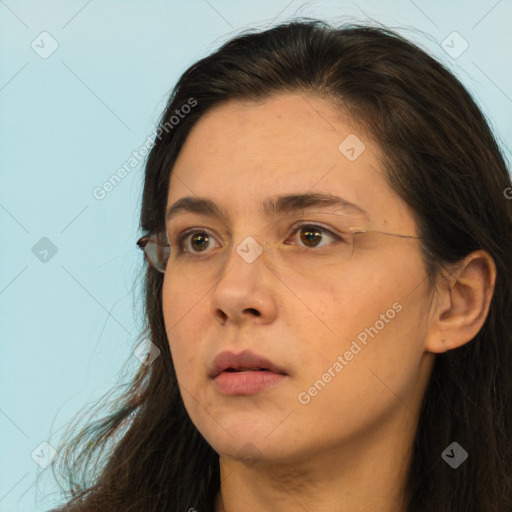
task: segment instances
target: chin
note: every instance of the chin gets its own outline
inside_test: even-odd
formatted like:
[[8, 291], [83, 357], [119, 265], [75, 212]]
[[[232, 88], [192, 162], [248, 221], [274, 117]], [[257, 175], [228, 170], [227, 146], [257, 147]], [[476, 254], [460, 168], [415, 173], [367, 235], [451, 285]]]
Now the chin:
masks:
[[276, 426], [281, 422], [267, 418], [246, 413], [232, 414], [227, 417], [219, 418], [217, 422], [210, 417], [206, 424], [195, 424], [198, 429], [206, 440], [220, 456], [241, 461], [246, 460], [250, 461], [262, 458], [275, 461], [286, 456], [291, 449], [290, 436], [286, 429], [279, 430]]

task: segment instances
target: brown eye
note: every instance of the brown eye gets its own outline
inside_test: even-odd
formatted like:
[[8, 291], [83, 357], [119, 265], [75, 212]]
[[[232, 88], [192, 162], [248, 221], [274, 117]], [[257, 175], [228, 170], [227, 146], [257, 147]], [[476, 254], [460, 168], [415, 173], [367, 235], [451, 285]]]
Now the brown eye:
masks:
[[316, 247], [317, 243], [321, 242], [322, 233], [321, 229], [312, 228], [306, 227], [308, 228], [304, 227], [300, 229], [301, 233], [301, 241], [308, 247]]
[[210, 248], [212, 242], [217, 242], [208, 232], [197, 229], [192, 229], [184, 232], [178, 237], [178, 248], [180, 254], [187, 253], [197, 254], [205, 251]]
[[335, 242], [339, 242], [343, 240], [342, 238], [326, 228], [316, 225], [302, 224], [293, 230], [290, 236], [293, 237], [300, 231], [300, 242], [291, 241], [286, 243], [293, 245], [299, 245], [304, 247], [313, 249], [324, 245], [320, 245], [323, 241], [323, 237], [326, 236]]
[[191, 240], [191, 244], [192, 248], [197, 249], [199, 250], [197, 251], [204, 251], [207, 247], [209, 243], [209, 238], [207, 234], [203, 233], [200, 233], [193, 236], [192, 236]]

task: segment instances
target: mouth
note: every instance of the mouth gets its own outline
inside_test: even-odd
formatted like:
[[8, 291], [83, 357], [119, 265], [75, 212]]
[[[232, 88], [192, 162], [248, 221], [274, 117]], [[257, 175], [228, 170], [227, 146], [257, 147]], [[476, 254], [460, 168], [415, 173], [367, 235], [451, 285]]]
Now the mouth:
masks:
[[284, 370], [268, 359], [262, 356], [246, 351], [236, 354], [227, 351], [219, 354], [215, 359], [210, 372], [210, 376], [217, 391], [224, 396], [233, 397], [240, 397], [253, 395], [257, 395], [262, 392], [267, 391], [288, 380], [288, 375]]
[[284, 370], [266, 358], [246, 350], [237, 354], [226, 351], [219, 354], [214, 361], [210, 371], [210, 377], [214, 379], [223, 373], [263, 372], [281, 375], [288, 375]]
[[223, 371], [228, 372], [238, 372], [257, 371], [261, 371], [270, 372], [270, 370], [266, 368], [247, 368], [235, 369], [230, 367]]
[[256, 367], [246, 368], [234, 368], [228, 367], [213, 379], [213, 383], [217, 392], [228, 397], [247, 397], [253, 395], [257, 395], [265, 391], [269, 391], [278, 385], [287, 381], [288, 377], [285, 373], [277, 373], [265, 368]]

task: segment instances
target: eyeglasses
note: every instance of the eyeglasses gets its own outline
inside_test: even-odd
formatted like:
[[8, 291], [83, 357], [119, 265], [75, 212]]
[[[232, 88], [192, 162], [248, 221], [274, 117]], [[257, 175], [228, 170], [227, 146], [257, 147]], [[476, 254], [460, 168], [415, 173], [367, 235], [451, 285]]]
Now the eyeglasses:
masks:
[[153, 234], [141, 237], [137, 242], [138, 247], [145, 253], [146, 259], [152, 268], [164, 274], [167, 265], [171, 250], [171, 246], [168, 241], [167, 234], [164, 232], [162, 233]]
[[[246, 237], [236, 248], [236, 252], [248, 263], [253, 263], [263, 252], [277, 255], [274, 260], [277, 267], [311, 272], [319, 268], [349, 260], [353, 257], [355, 249], [362, 250], [378, 250], [380, 237], [391, 237], [396, 240], [420, 240], [416, 236], [385, 232], [354, 227], [334, 232], [327, 228], [310, 223], [302, 223], [293, 233], [302, 232], [306, 235], [300, 241], [306, 244], [314, 241], [320, 236], [328, 235], [335, 243], [324, 246], [310, 246], [293, 243], [271, 242], [267, 240], [256, 240], [260, 235]], [[181, 272], [190, 272], [194, 275], [212, 267], [210, 260], [217, 248], [209, 249], [206, 245], [220, 238], [227, 242], [227, 236], [211, 235], [209, 230], [196, 228], [183, 233], [175, 245], [171, 245], [166, 231], [144, 236], [137, 241], [137, 245], [144, 252], [149, 265], [159, 272], [165, 273], [170, 264], [174, 270]], [[199, 250], [183, 250], [184, 239], [191, 239], [200, 243]]]

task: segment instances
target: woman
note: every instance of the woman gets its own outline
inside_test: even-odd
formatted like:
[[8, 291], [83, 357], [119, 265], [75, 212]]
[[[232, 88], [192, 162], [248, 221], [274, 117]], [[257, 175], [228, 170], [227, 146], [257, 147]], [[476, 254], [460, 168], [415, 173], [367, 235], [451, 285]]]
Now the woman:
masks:
[[[497, 512], [512, 510], [512, 331], [512, 206], [506, 196], [511, 184], [504, 160], [483, 115], [457, 79], [423, 51], [389, 30], [366, 27], [334, 28], [315, 20], [290, 22], [263, 32], [242, 34], [188, 69], [174, 88], [147, 161], [141, 221], [145, 235], [139, 242], [148, 260], [145, 281], [147, 332], [153, 351], [112, 414], [86, 428], [66, 448], [73, 499], [64, 510], [111, 511], [376, 511]], [[79, 470], [93, 461], [93, 479], [76, 483]]]

